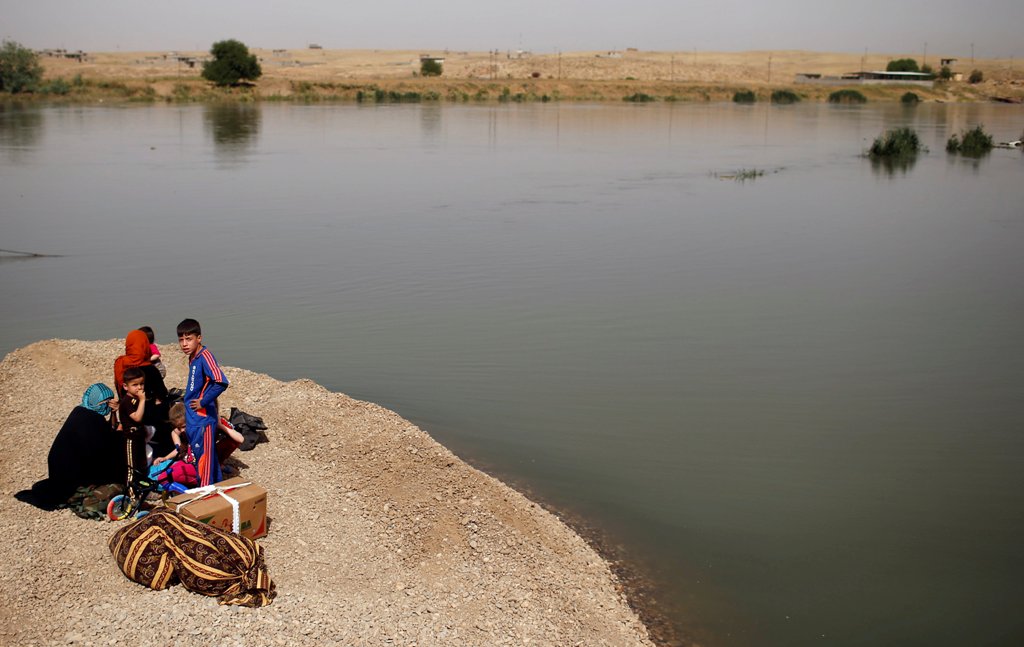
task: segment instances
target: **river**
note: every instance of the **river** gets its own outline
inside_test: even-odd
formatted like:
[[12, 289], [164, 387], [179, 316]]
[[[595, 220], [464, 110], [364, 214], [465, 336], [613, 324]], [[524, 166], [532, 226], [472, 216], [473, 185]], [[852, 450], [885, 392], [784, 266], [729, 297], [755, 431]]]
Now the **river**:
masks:
[[[0, 247], [60, 256], [41, 258], [0, 257], [0, 354], [45, 337], [109, 339], [148, 323], [165, 353], [175, 353], [174, 325], [195, 316], [219, 361], [289, 379], [301, 377], [396, 410], [468, 461], [591, 526], [653, 582], [660, 606], [682, 632], [708, 646], [1024, 644], [1024, 559], [1019, 545], [1024, 534], [1024, 289], [1024, 154], [1004, 149], [974, 160], [945, 154], [946, 138], [980, 123], [1000, 141], [1020, 138], [1024, 114], [1016, 105], [745, 106], [727, 104], [269, 105], [0, 106]], [[931, 150], [901, 168], [873, 164], [861, 154], [885, 128], [912, 126]]]

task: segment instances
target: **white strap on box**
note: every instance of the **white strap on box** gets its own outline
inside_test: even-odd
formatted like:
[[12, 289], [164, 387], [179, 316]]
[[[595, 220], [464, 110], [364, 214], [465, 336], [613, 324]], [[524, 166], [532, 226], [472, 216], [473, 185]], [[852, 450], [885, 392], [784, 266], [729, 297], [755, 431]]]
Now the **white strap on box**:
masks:
[[239, 488], [247, 486], [252, 483], [248, 483], [235, 484], [226, 487], [214, 485], [209, 485], [190, 489], [181, 494], [191, 494], [195, 496], [183, 502], [177, 504], [175, 512], [180, 512], [183, 507], [193, 502], [216, 494], [224, 498], [230, 505], [232, 509], [232, 532], [238, 535], [240, 528], [240, 523], [239, 502], [231, 497], [227, 496], [226, 492]]

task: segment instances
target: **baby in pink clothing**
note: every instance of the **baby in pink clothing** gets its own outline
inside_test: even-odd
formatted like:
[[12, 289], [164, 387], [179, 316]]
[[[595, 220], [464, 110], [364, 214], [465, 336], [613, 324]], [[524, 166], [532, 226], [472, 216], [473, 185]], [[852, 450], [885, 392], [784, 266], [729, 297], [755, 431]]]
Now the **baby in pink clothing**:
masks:
[[161, 354], [155, 342], [155, 334], [153, 329], [149, 326], [143, 326], [138, 329], [145, 332], [149, 341], [150, 357], [150, 361], [157, 369], [162, 377], [166, 377], [166, 369], [161, 360]]

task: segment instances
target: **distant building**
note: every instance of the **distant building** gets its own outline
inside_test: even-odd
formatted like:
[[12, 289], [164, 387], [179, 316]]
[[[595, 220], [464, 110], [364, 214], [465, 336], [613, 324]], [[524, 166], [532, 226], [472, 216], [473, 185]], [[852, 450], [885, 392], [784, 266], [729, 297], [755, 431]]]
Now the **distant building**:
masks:
[[958, 59], [954, 58], [940, 58], [940, 66], [945, 67], [951, 67], [955, 64]]
[[314, 43], [312, 43], [308, 45], [308, 49], [313, 49], [318, 50], [323, 49], [321, 45]]
[[799, 84], [845, 85], [866, 84], [915, 85], [926, 87], [932, 87], [934, 82], [933, 75], [919, 72], [865, 71], [844, 74], [840, 76], [826, 76], [815, 73], [797, 73], [794, 81]]

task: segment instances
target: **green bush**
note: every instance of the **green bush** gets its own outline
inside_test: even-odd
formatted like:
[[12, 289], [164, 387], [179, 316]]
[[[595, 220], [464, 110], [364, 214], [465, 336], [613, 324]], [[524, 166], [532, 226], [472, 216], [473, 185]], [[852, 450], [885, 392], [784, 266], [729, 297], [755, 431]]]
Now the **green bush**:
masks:
[[43, 70], [38, 60], [38, 56], [31, 50], [14, 41], [5, 40], [0, 47], [0, 91], [12, 93], [30, 92], [34, 90], [42, 78]]
[[863, 94], [856, 90], [846, 89], [842, 89], [831, 93], [828, 98], [828, 103], [853, 104], [862, 104], [867, 102], [867, 98]]
[[888, 130], [881, 136], [875, 139], [868, 152], [872, 158], [906, 158], [914, 156], [923, 149], [917, 134], [913, 129], [905, 127]]
[[55, 78], [40, 87], [40, 89], [43, 93], [63, 96], [68, 94], [71, 89], [71, 85], [62, 78]]
[[733, 96], [733, 101], [736, 103], [742, 103], [751, 104], [756, 102], [756, 95], [752, 90], [736, 91]]
[[202, 78], [221, 86], [236, 85], [243, 80], [252, 81], [262, 76], [262, 70], [255, 55], [250, 54], [246, 45], [237, 40], [230, 39], [214, 43], [210, 51], [213, 59], [203, 64]]
[[913, 92], [906, 92], [900, 99], [901, 103], [909, 105], [917, 104], [921, 101], [920, 96]]
[[443, 67], [441, 63], [434, 59], [422, 59], [420, 67], [420, 74], [425, 77], [441, 76], [443, 73]]
[[634, 94], [623, 97], [623, 100], [629, 102], [652, 102], [656, 100], [656, 97], [643, 93], [639, 92]]
[[919, 72], [920, 70], [915, 59], [908, 58], [889, 61], [886, 68], [886, 71], [893, 72]]
[[952, 153], [957, 153], [971, 157], [979, 157], [989, 152], [994, 146], [992, 136], [986, 133], [981, 125], [979, 125], [970, 130], [962, 132], [959, 137], [955, 134], [951, 136], [947, 143], [946, 148], [947, 152]]
[[951, 69], [947, 64], [941, 67], [938, 77], [942, 80], [947, 81], [952, 79], [953, 73]]
[[980, 83], [985, 79], [983, 74], [980, 70], [976, 69], [970, 73], [968, 80], [969, 83], [974, 84]]
[[787, 89], [776, 90], [771, 93], [771, 102], [778, 104], [792, 104], [800, 101], [800, 97], [792, 91]]

